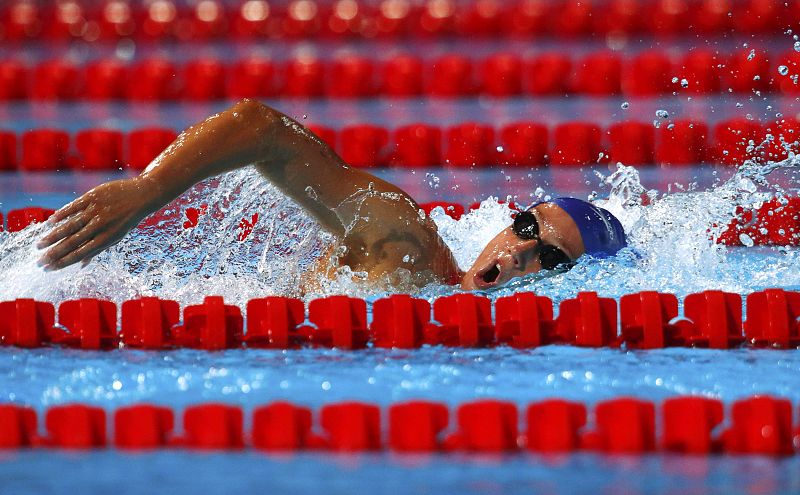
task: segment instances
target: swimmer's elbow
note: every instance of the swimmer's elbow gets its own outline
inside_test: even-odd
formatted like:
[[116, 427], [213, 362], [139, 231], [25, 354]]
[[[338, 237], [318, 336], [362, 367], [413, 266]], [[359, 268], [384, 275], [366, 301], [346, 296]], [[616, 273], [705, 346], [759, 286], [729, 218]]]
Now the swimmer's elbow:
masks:
[[234, 115], [249, 123], [264, 122], [271, 124], [279, 121], [281, 113], [269, 106], [262, 103], [257, 100], [248, 98], [243, 98], [236, 103], [229, 111]]

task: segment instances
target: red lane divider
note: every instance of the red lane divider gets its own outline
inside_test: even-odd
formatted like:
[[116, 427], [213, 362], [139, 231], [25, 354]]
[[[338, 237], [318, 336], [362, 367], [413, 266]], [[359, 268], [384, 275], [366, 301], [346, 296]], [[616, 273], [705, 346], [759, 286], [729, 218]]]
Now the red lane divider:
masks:
[[[732, 119], [716, 123], [711, 133], [706, 123], [680, 120], [662, 124], [656, 130], [652, 123], [633, 121], [615, 123], [606, 129], [589, 122], [566, 122], [549, 129], [544, 124], [533, 122], [516, 122], [497, 129], [478, 123], [463, 123], [444, 129], [425, 124], [413, 124], [392, 130], [371, 124], [355, 125], [336, 130], [310, 124], [309, 129], [340, 154], [345, 161], [356, 167], [424, 167], [444, 165], [455, 167], [485, 167], [495, 165], [517, 167], [556, 166], [570, 167], [620, 162], [631, 165], [693, 165], [706, 163], [734, 166], [748, 161], [783, 160], [791, 153], [800, 153], [800, 121], [791, 118], [764, 124], [744, 119]], [[173, 129], [146, 128], [133, 131], [126, 135], [114, 130], [95, 128], [79, 132], [72, 138], [64, 131], [52, 129], [33, 130], [21, 133], [22, 153], [18, 161], [15, 134], [0, 131], [0, 171], [17, 170], [26, 172], [71, 170], [102, 170], [126, 167], [136, 171], [145, 169], [178, 135]], [[767, 134], [774, 137], [767, 142]]]
[[201, 305], [184, 307], [183, 323], [172, 328], [172, 336], [174, 344], [178, 346], [210, 350], [221, 350], [240, 347], [243, 339], [243, 319], [240, 309], [236, 306], [225, 304], [223, 298], [218, 296], [208, 296]]
[[37, 39], [52, 43], [79, 40], [90, 42], [132, 38], [145, 41], [205, 41], [226, 38], [247, 39], [300, 39], [321, 37], [331, 39], [424, 39], [429, 37], [536, 38], [547, 36], [556, 38], [642, 36], [668, 37], [693, 35], [718, 36], [740, 32], [752, 35], [782, 34], [782, 29], [798, 20], [796, 3], [773, 0], [750, 0], [721, 5], [714, 2], [658, 0], [631, 3], [614, 1], [595, 3], [561, 0], [532, 4], [524, 0], [505, 1], [463, 2], [429, 0], [407, 4], [377, 4], [365, 1], [353, 2], [292, 0], [288, 2], [261, 0], [231, 2], [208, 0], [194, 4], [171, 0], [140, 4], [108, 0], [100, 2], [40, 3], [15, 0], [0, 8], [0, 23], [5, 41], [22, 42]]
[[595, 429], [584, 434], [581, 440], [583, 448], [615, 454], [632, 454], [649, 452], [655, 450], [655, 408], [653, 403], [631, 398], [621, 398], [598, 403], [594, 409], [595, 422]]
[[718, 451], [721, 443], [712, 437], [712, 432], [723, 420], [723, 405], [721, 401], [702, 397], [679, 397], [666, 400], [662, 406], [663, 423], [662, 442], [662, 450], [692, 454], [706, 454]]
[[114, 414], [114, 444], [117, 448], [139, 450], [160, 448], [168, 445], [168, 439], [174, 428], [174, 414], [169, 408], [146, 404], [141, 404], [117, 409]]
[[[626, 396], [600, 402], [591, 407], [580, 403], [554, 399], [528, 404], [521, 419], [515, 403], [496, 400], [482, 400], [460, 404], [454, 410], [438, 402], [414, 401], [393, 404], [382, 410], [378, 405], [356, 402], [324, 404], [317, 412], [288, 402], [275, 402], [254, 408], [250, 430], [246, 432], [243, 408], [221, 403], [204, 403], [187, 407], [181, 415], [169, 408], [145, 403], [123, 407], [107, 414], [113, 418], [113, 438], [110, 434], [106, 411], [98, 407], [81, 404], [54, 406], [45, 411], [45, 434], [39, 432], [37, 413], [32, 408], [14, 404], [0, 404], [0, 449], [52, 448], [57, 449], [98, 449], [112, 447], [129, 450], [176, 448], [196, 450], [234, 451], [249, 448], [275, 452], [314, 450], [347, 452], [392, 451], [401, 453], [460, 452], [502, 453], [506, 452], [565, 453], [591, 450], [599, 453], [639, 455], [658, 451], [696, 455], [723, 454], [754, 454], [777, 457], [793, 455], [798, 451], [792, 404], [786, 399], [759, 395], [739, 400], [726, 408], [720, 400], [691, 396], [677, 396], [658, 404]], [[175, 417], [182, 417], [180, 430], [176, 425]], [[726, 428], [717, 434], [716, 427], [724, 423]]]
[[[59, 60], [47, 60], [30, 67], [15, 59], [0, 60], [0, 100], [71, 101], [82, 99], [94, 100], [166, 101], [173, 100], [204, 101], [249, 97], [289, 97], [346, 99], [384, 97], [398, 98], [413, 97], [461, 98], [481, 95], [496, 98], [522, 96], [578, 94], [593, 96], [612, 96], [655, 97], [674, 93], [709, 94], [731, 91], [742, 94], [774, 92], [795, 96], [800, 91], [791, 76], [796, 75], [800, 61], [797, 52], [769, 53], [758, 47], [732, 52], [689, 52], [678, 57], [665, 50], [651, 50], [626, 58], [610, 51], [602, 51], [575, 58], [568, 55], [548, 53], [527, 58], [511, 53], [496, 53], [477, 60], [454, 52], [430, 60], [409, 54], [393, 55], [383, 59], [358, 55], [340, 55], [331, 60], [318, 59], [305, 54], [283, 62], [262, 58], [247, 58], [230, 63], [220, 58], [201, 57], [181, 64], [166, 58], [145, 58], [128, 65], [116, 59], [102, 59], [79, 65]], [[778, 72], [781, 65], [788, 68], [786, 76]]]
[[220, 296], [207, 296], [202, 304], [184, 307], [182, 321], [178, 303], [154, 298], [144, 298], [122, 302], [119, 333], [116, 324], [117, 306], [112, 302], [88, 298], [62, 302], [58, 308], [58, 326], [55, 322], [56, 309], [51, 303], [22, 299], [0, 303], [0, 345], [34, 348], [50, 344], [90, 350], [114, 349], [120, 346], [147, 349], [192, 348], [212, 351], [245, 347], [252, 348], [290, 349], [311, 346], [354, 350], [369, 347], [415, 349], [424, 344], [474, 348], [507, 345], [521, 349], [553, 344], [640, 349], [675, 347], [737, 348], [743, 344], [755, 347], [788, 348], [800, 346], [800, 293], [772, 288], [747, 296], [747, 320], [742, 319], [741, 295], [712, 290], [685, 296], [683, 316], [678, 314], [678, 299], [673, 295], [646, 291], [622, 296], [618, 307], [617, 301], [587, 291], [561, 302], [558, 316], [554, 319], [551, 299], [525, 292], [498, 298], [493, 307], [490, 299], [467, 292], [438, 298], [432, 303], [406, 295], [395, 295], [373, 302], [373, 320], [368, 326], [366, 301], [348, 296], [333, 296], [311, 301], [308, 305], [308, 321], [302, 300], [276, 296], [250, 300], [244, 316], [238, 307], [226, 304]]

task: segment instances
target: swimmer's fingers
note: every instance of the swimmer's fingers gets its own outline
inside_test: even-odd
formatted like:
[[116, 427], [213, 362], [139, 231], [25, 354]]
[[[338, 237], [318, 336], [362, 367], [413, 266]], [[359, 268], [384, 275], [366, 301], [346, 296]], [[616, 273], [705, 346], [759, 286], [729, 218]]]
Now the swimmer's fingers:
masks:
[[42, 249], [48, 247], [60, 241], [65, 238], [78, 232], [87, 225], [89, 216], [84, 214], [82, 215], [79, 214], [74, 216], [64, 223], [55, 228], [43, 237], [40, 240], [37, 244], [38, 249]]
[[53, 223], [57, 223], [74, 214], [85, 209], [90, 202], [86, 194], [61, 208], [52, 215], [49, 220]]
[[40, 260], [39, 264], [47, 269], [60, 269], [73, 263], [62, 264], [63, 259], [80, 248], [85, 244], [95, 238], [99, 222], [93, 220], [88, 222], [82, 229], [64, 238], [54, 246], [48, 250]]
[[108, 246], [99, 236], [87, 242], [55, 262], [47, 266], [47, 270], [57, 270], [71, 265], [81, 261], [87, 260], [86, 262], [98, 254]]

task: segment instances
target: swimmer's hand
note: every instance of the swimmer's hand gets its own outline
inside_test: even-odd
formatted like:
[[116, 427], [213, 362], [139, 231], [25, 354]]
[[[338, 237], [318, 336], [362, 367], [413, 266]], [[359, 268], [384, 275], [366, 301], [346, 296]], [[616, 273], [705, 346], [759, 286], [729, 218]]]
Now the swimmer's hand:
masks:
[[115, 181], [100, 185], [57, 211], [50, 219], [50, 223], [59, 224], [43, 237], [36, 246], [41, 250], [50, 247], [37, 263], [48, 271], [61, 269], [79, 262], [85, 266], [96, 255], [118, 242], [145, 217], [159, 207], [151, 198], [154, 192], [145, 181], [138, 177]]

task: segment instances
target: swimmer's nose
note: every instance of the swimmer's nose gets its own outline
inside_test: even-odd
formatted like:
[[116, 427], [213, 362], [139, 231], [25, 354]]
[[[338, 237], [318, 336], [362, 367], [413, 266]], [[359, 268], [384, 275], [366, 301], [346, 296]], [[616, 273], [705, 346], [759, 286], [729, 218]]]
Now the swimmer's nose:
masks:
[[508, 251], [513, 261], [514, 267], [518, 269], [524, 269], [529, 261], [532, 259], [536, 251], [538, 244], [538, 240], [534, 239], [532, 240], [522, 240], [510, 246]]

